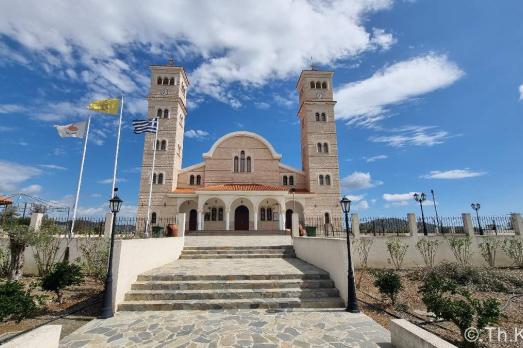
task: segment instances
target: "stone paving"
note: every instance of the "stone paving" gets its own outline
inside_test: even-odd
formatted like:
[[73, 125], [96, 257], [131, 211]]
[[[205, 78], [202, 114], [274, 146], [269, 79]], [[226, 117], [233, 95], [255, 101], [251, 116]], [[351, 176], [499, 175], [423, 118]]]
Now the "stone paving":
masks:
[[229, 247], [240, 246], [268, 246], [291, 245], [293, 240], [290, 236], [282, 235], [269, 235], [265, 236], [261, 235], [251, 236], [246, 235], [228, 236], [222, 236], [220, 235], [215, 237], [209, 236], [185, 236], [185, 246], [198, 246], [202, 247], [207, 246], [225, 246]]
[[341, 309], [330, 309], [314, 310], [302, 309], [270, 310], [237, 310], [184, 311], [146, 312], [119, 312], [112, 318], [104, 320], [97, 319], [87, 324], [61, 341], [60, 348], [95, 347], [248, 347], [391, 347], [389, 332], [365, 315], [348, 313]]

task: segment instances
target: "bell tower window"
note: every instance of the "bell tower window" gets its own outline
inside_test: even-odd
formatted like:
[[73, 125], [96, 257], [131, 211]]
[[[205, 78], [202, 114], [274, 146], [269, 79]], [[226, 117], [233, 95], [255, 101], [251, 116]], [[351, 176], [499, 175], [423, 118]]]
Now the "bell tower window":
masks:
[[245, 172], [245, 151], [241, 151], [240, 156], [240, 172]]
[[234, 158], [234, 171], [235, 173], [239, 172], [239, 158], [240, 157], [236, 156]]

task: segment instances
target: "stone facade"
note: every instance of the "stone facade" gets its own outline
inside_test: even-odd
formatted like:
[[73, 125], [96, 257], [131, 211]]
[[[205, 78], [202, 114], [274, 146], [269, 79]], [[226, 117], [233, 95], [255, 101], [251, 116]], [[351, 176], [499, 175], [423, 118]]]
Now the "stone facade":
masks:
[[[184, 123], [186, 115], [186, 89], [189, 84], [183, 68], [170, 64], [151, 67], [151, 87], [148, 99], [148, 110], [149, 118], [160, 116], [155, 167], [155, 180], [152, 186], [151, 223], [162, 224], [162, 218], [170, 218], [179, 213], [186, 213], [186, 230], [280, 230], [291, 227], [291, 213], [297, 213], [302, 220], [306, 217], [321, 217], [327, 221], [340, 215], [340, 183], [332, 82], [333, 71], [302, 70], [297, 86], [300, 98], [298, 116], [301, 124], [302, 170], [281, 163], [281, 157], [267, 140], [257, 134], [243, 131], [227, 134], [217, 140], [210, 150], [203, 154], [203, 161], [185, 168], [181, 168], [183, 149]], [[148, 134], [145, 138], [138, 212], [138, 218], [146, 218], [155, 134]]]

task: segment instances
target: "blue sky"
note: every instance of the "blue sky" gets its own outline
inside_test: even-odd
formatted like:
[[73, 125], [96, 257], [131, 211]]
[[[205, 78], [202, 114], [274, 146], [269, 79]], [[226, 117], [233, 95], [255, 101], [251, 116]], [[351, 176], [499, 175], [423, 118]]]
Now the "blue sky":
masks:
[[[497, 215], [523, 211], [522, 196], [523, 100], [523, 27], [521, 23], [523, 4], [519, 1], [408, 1], [372, 0], [315, 2], [295, 1], [233, 2], [177, 1], [163, 2], [115, 1], [91, 1], [89, 6], [54, 0], [47, 2], [0, 3], [0, 193], [24, 192], [70, 205], [76, 186], [81, 150], [81, 139], [60, 139], [52, 126], [82, 120], [87, 116], [85, 105], [95, 98], [126, 96], [119, 171], [121, 197], [125, 200], [126, 214], [132, 214], [136, 204], [143, 138], [132, 134], [129, 121], [144, 116], [150, 64], [163, 64], [171, 56], [188, 71], [191, 82], [185, 142], [184, 167], [201, 161], [201, 155], [221, 136], [236, 129], [256, 132], [267, 138], [282, 155], [284, 163], [301, 168], [295, 84], [302, 68], [309, 66], [311, 55], [317, 68], [334, 70], [338, 138], [343, 192], [353, 197], [355, 209], [365, 216], [400, 215], [417, 210], [411, 192], [435, 190], [441, 214], [448, 216], [470, 211], [470, 202], [481, 202], [483, 215]], [[110, 192], [116, 129], [115, 118], [99, 114], [93, 120], [80, 203], [82, 215], [103, 215]]]

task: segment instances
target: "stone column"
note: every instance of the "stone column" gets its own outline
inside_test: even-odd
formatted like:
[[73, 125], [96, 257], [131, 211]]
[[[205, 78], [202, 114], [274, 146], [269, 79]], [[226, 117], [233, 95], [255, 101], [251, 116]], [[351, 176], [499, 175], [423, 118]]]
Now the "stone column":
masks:
[[417, 236], [418, 232], [416, 217], [414, 213], [408, 213], [407, 216], [407, 221], [409, 233], [412, 236]]
[[225, 212], [225, 228], [227, 231], [230, 230], [230, 209], [227, 209]]
[[110, 239], [112, 230], [113, 216], [114, 215], [110, 212], [107, 212], [105, 216], [104, 234], [104, 238], [109, 239]]
[[40, 213], [34, 213], [31, 215], [30, 226], [31, 227], [37, 232], [40, 230], [44, 214]]
[[253, 226], [254, 230], [258, 230], [258, 216], [257, 211], [254, 211], [253, 214]]
[[293, 212], [292, 217], [292, 236], [294, 237], [298, 237], [299, 235], [299, 217], [298, 213]]
[[199, 231], [203, 230], [203, 210], [199, 209], [198, 208], [197, 225], [197, 230]]
[[474, 229], [472, 220], [471, 215], [470, 213], [462, 213], [462, 217], [465, 235], [466, 234], [470, 236], [474, 236]]
[[360, 227], [359, 214], [357, 213], [352, 213], [351, 216], [351, 227], [353, 235], [355, 239], [360, 237]]
[[518, 236], [523, 237], [523, 220], [521, 214], [517, 213], [512, 213], [511, 216], [511, 223], [514, 230], [516, 236]]
[[184, 213], [178, 213], [176, 217], [176, 219], [179, 235], [180, 237], [184, 237], [185, 236], [186, 218], [186, 214]]

